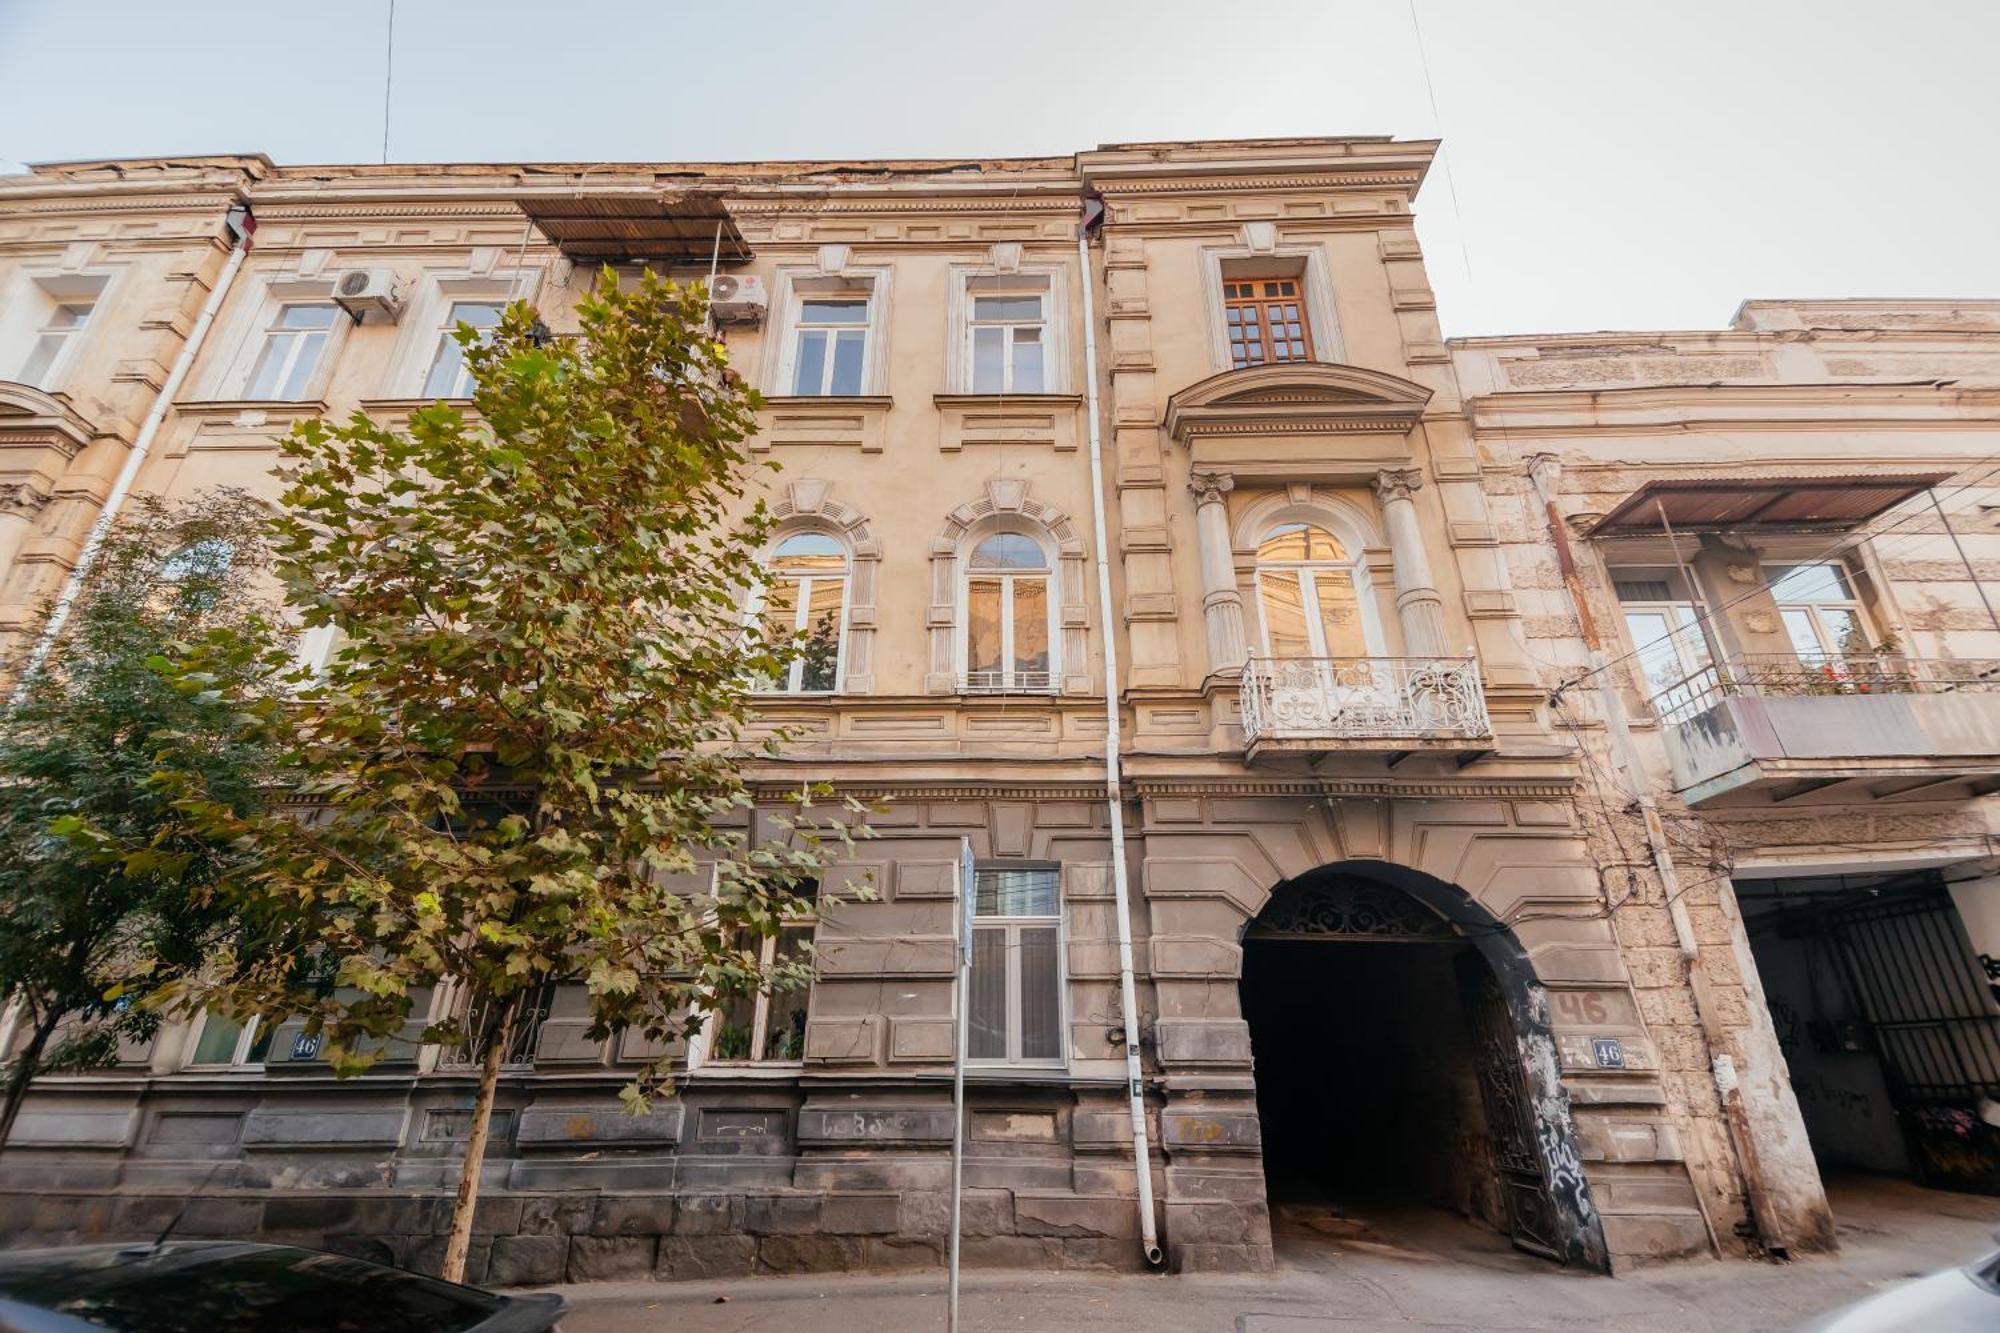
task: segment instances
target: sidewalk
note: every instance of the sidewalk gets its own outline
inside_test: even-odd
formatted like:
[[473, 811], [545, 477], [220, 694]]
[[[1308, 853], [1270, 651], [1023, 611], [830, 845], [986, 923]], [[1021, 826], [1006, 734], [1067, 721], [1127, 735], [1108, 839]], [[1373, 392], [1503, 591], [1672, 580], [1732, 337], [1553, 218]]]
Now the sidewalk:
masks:
[[[965, 1275], [961, 1308], [964, 1333], [1089, 1331], [1097, 1333], [1347, 1333], [1367, 1329], [1507, 1329], [1704, 1330], [1783, 1329], [1901, 1279], [1971, 1259], [1996, 1247], [1989, 1233], [2000, 1220], [2000, 1200], [1922, 1190], [1898, 1182], [1870, 1181], [1838, 1185], [1832, 1192], [1843, 1251], [1839, 1257], [1774, 1264], [1733, 1261], [1677, 1264], [1609, 1278], [1565, 1272], [1513, 1251], [1497, 1238], [1432, 1214], [1393, 1218], [1381, 1226], [1352, 1225], [1300, 1213], [1279, 1219], [1279, 1272], [1245, 1277], [983, 1271]], [[597, 1284], [559, 1288], [575, 1307], [564, 1333], [747, 1333], [789, 1329], [813, 1333], [897, 1333], [944, 1328], [945, 1284], [941, 1272], [915, 1275], [771, 1277], [696, 1283]]]

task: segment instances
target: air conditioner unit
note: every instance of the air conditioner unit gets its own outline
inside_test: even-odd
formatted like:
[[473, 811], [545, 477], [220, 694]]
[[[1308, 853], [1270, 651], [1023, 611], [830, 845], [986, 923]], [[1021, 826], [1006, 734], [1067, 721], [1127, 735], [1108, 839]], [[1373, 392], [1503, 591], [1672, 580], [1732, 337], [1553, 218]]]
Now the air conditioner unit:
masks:
[[339, 274], [334, 284], [333, 299], [358, 322], [379, 322], [394, 323], [402, 310], [394, 289], [394, 273], [387, 269], [354, 269]]
[[761, 323], [767, 311], [768, 299], [761, 278], [753, 275], [721, 274], [712, 279], [710, 310], [717, 323]]

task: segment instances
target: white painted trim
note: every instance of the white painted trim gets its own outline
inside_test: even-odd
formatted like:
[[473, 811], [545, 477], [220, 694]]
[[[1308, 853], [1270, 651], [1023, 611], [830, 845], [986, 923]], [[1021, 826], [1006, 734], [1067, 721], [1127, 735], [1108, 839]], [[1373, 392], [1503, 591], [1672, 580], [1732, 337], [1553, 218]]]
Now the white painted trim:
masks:
[[885, 267], [848, 268], [835, 275], [823, 273], [815, 266], [798, 265], [778, 268], [774, 277], [772, 312], [762, 364], [762, 390], [767, 396], [782, 397], [793, 396], [793, 379], [796, 367], [796, 330], [804, 293], [799, 292], [798, 281], [842, 280], [857, 289], [867, 287], [869, 307], [864, 352], [861, 396], [877, 396], [887, 392], [892, 269]]
[[1020, 280], [1022, 292], [1034, 290], [1036, 281], [1046, 282], [1044, 297], [1044, 394], [1067, 394], [1075, 392], [1071, 358], [1073, 314], [1069, 295], [1069, 266], [1061, 264], [1027, 264], [1005, 272], [991, 264], [953, 264], [947, 294], [946, 325], [946, 393], [972, 393], [971, 301], [970, 280], [977, 279]]

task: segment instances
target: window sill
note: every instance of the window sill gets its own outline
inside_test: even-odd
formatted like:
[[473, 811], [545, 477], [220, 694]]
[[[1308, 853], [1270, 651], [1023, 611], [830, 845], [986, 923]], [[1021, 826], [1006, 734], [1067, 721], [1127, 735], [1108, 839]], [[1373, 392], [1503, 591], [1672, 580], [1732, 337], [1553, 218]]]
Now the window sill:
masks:
[[888, 395], [865, 394], [861, 395], [836, 395], [766, 395], [763, 400], [766, 407], [775, 408], [789, 408], [835, 406], [850, 406], [886, 410], [893, 406], [893, 398]]
[[728, 1078], [748, 1081], [789, 1079], [797, 1076], [804, 1068], [804, 1061], [711, 1061], [705, 1062], [683, 1076], [695, 1080], [707, 1078]]
[[174, 404], [175, 411], [185, 414], [198, 414], [216, 416], [255, 413], [278, 413], [302, 415], [321, 415], [327, 411], [328, 405], [324, 399], [211, 399], [207, 400], [182, 400]]
[[864, 453], [883, 452], [887, 416], [894, 402], [888, 395], [846, 395], [804, 396], [783, 395], [764, 398], [759, 429], [748, 444], [753, 453], [786, 446], [828, 446], [857, 448]]

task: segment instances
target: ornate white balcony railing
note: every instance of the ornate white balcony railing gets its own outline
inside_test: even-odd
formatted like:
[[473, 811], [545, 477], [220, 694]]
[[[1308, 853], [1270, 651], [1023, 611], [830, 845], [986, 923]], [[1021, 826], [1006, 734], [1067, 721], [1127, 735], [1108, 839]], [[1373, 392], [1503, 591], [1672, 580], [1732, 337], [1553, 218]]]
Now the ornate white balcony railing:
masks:
[[1440, 740], [1485, 738], [1491, 733], [1477, 661], [1471, 658], [1251, 658], [1242, 677], [1241, 710], [1246, 742], [1285, 740]]

